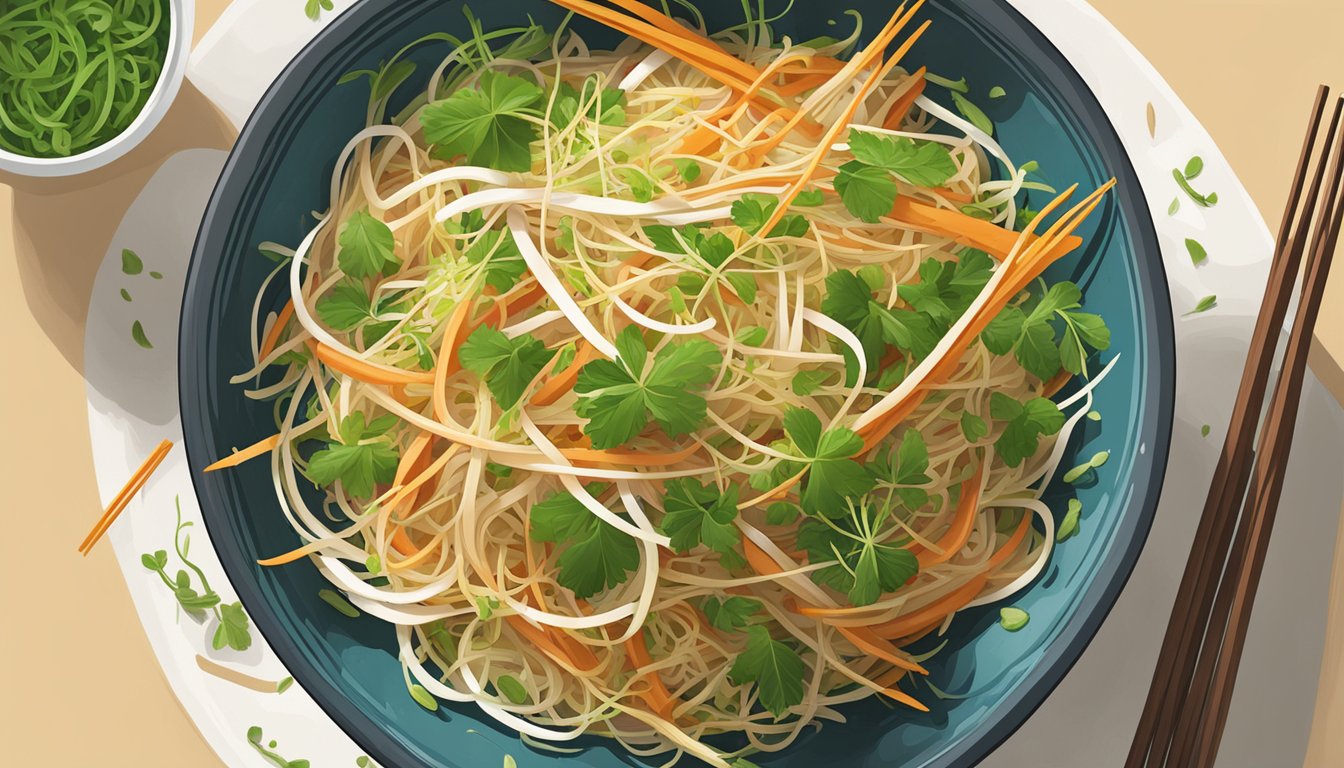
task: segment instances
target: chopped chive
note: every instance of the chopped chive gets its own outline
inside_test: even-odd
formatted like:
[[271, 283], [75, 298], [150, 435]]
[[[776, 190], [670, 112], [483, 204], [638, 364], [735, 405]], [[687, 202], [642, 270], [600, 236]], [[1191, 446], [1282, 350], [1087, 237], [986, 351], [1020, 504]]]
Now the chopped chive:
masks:
[[1208, 195], [1202, 195], [1194, 189], [1180, 169], [1173, 169], [1172, 172], [1173, 177], [1180, 188], [1190, 197], [1193, 202], [1202, 207], [1211, 207], [1217, 203], [1218, 199], [1216, 192]]
[[411, 684], [409, 688], [409, 692], [412, 698], [421, 706], [425, 709], [431, 712], [436, 712], [439, 707], [439, 703], [435, 697], [419, 684]]
[[1211, 431], [1211, 425], [1207, 424], [1201, 426], [1200, 432], [1202, 437], [1206, 438], [1210, 435]]
[[293, 676], [287, 676], [279, 681], [276, 686], [276, 693], [281, 694], [288, 690], [294, 682]]
[[1093, 455], [1089, 465], [1093, 468], [1098, 468], [1106, 464], [1110, 456], [1110, 451], [1101, 451]]
[[1063, 482], [1072, 484], [1092, 469], [1091, 463], [1087, 462], [1076, 466], [1067, 471], [1062, 478]]
[[120, 289], [120, 295], [123, 300], [127, 302], [131, 302], [132, 298], [130, 294], [125, 288]]
[[378, 574], [381, 570], [381, 561], [378, 555], [374, 554], [370, 554], [366, 559], [365, 563], [367, 571], [371, 574]]
[[123, 249], [121, 253], [122, 268], [123, 273], [127, 275], [139, 275], [143, 270], [143, 263], [140, 257], [133, 251], [129, 249]]
[[1024, 173], [1032, 173], [1038, 171], [1040, 167], [1039, 161], [1031, 160], [1019, 166], [1019, 170]]
[[987, 135], [992, 136], [994, 132], [994, 124], [990, 119], [981, 109], [955, 90], [951, 92], [953, 101], [961, 114], [973, 125]]
[[988, 95], [990, 99], [998, 99], [1006, 96], [1006, 92], [1004, 88], [1000, 86], [994, 86], [989, 90]]
[[131, 330], [131, 335], [136, 344], [145, 349], [152, 349], [153, 345], [149, 340], [140, 321], [136, 319], [133, 323]]
[[1193, 239], [1187, 238], [1185, 244], [1193, 264], [1197, 266], [1205, 262], [1208, 258], [1206, 249], [1197, 241]]
[[1168, 209], [1168, 215], [1175, 215], [1179, 211], [1180, 207], [1180, 202], [1179, 197], [1173, 199]]
[[362, 614], [342, 596], [333, 590], [324, 588], [318, 591], [318, 597], [342, 614], [350, 618], [357, 618]]
[[1000, 625], [1006, 630], [1010, 632], [1015, 632], [1020, 630], [1026, 626], [1030, 620], [1030, 616], [1025, 610], [1014, 607], [1005, 607], [1000, 609]]
[[496, 687], [508, 700], [517, 705], [527, 704], [530, 698], [526, 689], [518, 679], [508, 674], [503, 674], [496, 681]]
[[1217, 306], [1217, 296], [1212, 294], [1204, 297], [1199, 300], [1194, 309], [1186, 313], [1186, 316], [1205, 312]]
[[1097, 410], [1093, 410], [1086, 413], [1086, 418], [1092, 421], [1097, 422], [1101, 421], [1101, 415]]
[[148, 273], [152, 279], [159, 280], [163, 278], [163, 273], [156, 271], [152, 271]]
[[925, 77], [926, 81], [946, 88], [954, 92], [965, 93], [969, 93], [969, 87], [965, 77], [955, 81], [936, 75], [932, 73], [926, 72]]
[[1082, 504], [1078, 499], [1074, 498], [1069, 500], [1066, 513], [1056, 532], [1056, 543], [1061, 542], [1073, 536], [1077, 531]]

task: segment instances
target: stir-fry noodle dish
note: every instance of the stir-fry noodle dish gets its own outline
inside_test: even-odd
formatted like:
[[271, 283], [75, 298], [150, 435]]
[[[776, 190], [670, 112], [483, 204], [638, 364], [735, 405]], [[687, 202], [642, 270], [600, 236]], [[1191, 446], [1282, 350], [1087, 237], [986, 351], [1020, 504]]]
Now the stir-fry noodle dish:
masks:
[[[251, 333], [255, 365], [233, 381], [275, 412], [276, 434], [208, 468], [269, 462], [280, 509], [300, 540], [276, 542], [268, 567], [317, 567], [344, 604], [395, 627], [406, 691], [425, 707], [467, 702], [540, 749], [566, 751], [583, 734], [613, 738], [634, 756], [740, 768], [845, 715], [847, 703], [874, 696], [918, 719], [939, 682], [922, 666], [964, 609], [1008, 600], [1043, 572], [1056, 540], [1056, 514], [1040, 498], [1062, 462], [1069, 433], [1089, 413], [1110, 338], [1102, 317], [1082, 311], [1079, 287], [1042, 276], [1048, 266], [1084, 245], [1074, 233], [1110, 188], [1055, 190], [1040, 181], [1035, 162], [1007, 156], [963, 84], [923, 69], [908, 54], [927, 28], [918, 1], [878, 20], [845, 14], [827, 36], [802, 41], [778, 34], [760, 12], [713, 34], [691, 4], [657, 8], [631, 0], [553, 0], [569, 13], [558, 23], [489, 30], [467, 10], [470, 35], [429, 34], [373, 70], [350, 73], [333, 87], [369, 90], [368, 127], [349, 138], [330, 181], [329, 203], [301, 242], [261, 244], [277, 265], [255, 303]], [[582, 18], [619, 32], [614, 50], [592, 48], [572, 26]]]

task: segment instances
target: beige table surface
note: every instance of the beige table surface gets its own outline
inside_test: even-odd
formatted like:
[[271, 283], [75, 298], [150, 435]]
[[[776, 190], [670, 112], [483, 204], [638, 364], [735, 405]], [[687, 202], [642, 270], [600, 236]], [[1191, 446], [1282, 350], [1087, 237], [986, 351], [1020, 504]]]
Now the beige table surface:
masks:
[[[0, 333], [8, 354], [0, 369], [0, 484], [10, 535], [0, 563], [0, 729], [4, 737], [5, 766], [207, 766], [220, 764], [174, 699], [149, 648], [110, 549], [101, 548], [84, 561], [74, 552], [99, 510], [91, 460], [82, 369], [84, 322], [94, 276], [114, 229], [137, 192], [164, 159], [183, 148], [230, 146], [235, 133], [188, 81], [167, 117], [147, 143], [109, 167], [72, 182], [20, 183], [13, 190], [0, 175]], [[1095, 4], [1156, 66], [1217, 141], [1273, 228], [1277, 226], [1308, 100], [1317, 81], [1344, 87], [1344, 58], [1337, 35], [1344, 25], [1342, 0], [1093, 0]], [[1328, 635], [1307, 766], [1344, 766], [1344, 542], [1340, 536], [1333, 573]], [[1344, 270], [1336, 270], [1311, 357], [1313, 369], [1344, 402]], [[228, 0], [197, 0], [197, 37], [212, 24]]]

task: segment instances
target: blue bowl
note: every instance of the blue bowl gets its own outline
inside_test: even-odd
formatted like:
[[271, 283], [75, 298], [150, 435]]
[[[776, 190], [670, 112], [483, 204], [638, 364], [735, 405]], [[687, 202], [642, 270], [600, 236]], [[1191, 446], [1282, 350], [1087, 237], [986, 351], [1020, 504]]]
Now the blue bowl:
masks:
[[[1061, 186], [1078, 180], [1086, 190], [1117, 176], [1119, 187], [1085, 227], [1086, 248], [1052, 269], [1052, 278], [1072, 278], [1085, 288], [1087, 309], [1107, 316], [1119, 364], [1097, 393], [1096, 408], [1106, 416], [1074, 436], [1070, 452], [1112, 452], [1092, 487], [1075, 488], [1085, 510], [1080, 534], [1060, 547], [1040, 580], [1012, 601], [1032, 616], [1029, 626], [1011, 635], [995, 625], [995, 607], [967, 611], [953, 622], [946, 647], [930, 664], [931, 682], [958, 697], [942, 700], [921, 691], [934, 710], [927, 715], [887, 706], [876, 698], [843, 708], [848, 724], [829, 724], [782, 752], [756, 760], [763, 766], [965, 766], [978, 761], [1022, 723], [1076, 661], [1108, 612], [1133, 567], [1148, 532], [1167, 458], [1174, 389], [1174, 347], [1169, 300], [1154, 230], [1133, 168], [1095, 98], [1062, 55], [1027, 21], [1002, 2], [933, 0], [922, 13], [935, 24], [906, 59], [953, 78], [967, 76], [1011, 157], [1039, 160], [1045, 179]], [[372, 618], [346, 619], [315, 598], [324, 581], [308, 563], [264, 570], [255, 562], [299, 543], [278, 509], [265, 461], [206, 476], [198, 468], [273, 431], [270, 405], [247, 400], [227, 377], [249, 366], [247, 331], [252, 300], [271, 264], [255, 252], [264, 239], [295, 245], [314, 223], [309, 212], [327, 207], [328, 181], [342, 144], [364, 125], [366, 86], [335, 86], [343, 72], [371, 67], [426, 31], [467, 32], [460, 3], [440, 0], [364, 0], [334, 22], [288, 66], [258, 106], [225, 166], [198, 234], [183, 305], [180, 359], [181, 412], [195, 487], [209, 532], [229, 577], [258, 628], [297, 680], [350, 736], [385, 766], [497, 766], [511, 752], [524, 767], [643, 765], [601, 737], [581, 740], [582, 753], [567, 758], [532, 750], [471, 707], [444, 706], [435, 714], [422, 709], [405, 692], [392, 628]], [[799, 40], [850, 28], [845, 8], [862, 11], [870, 30], [893, 10], [891, 1], [847, 0], [799, 3], [777, 29]], [[528, 14], [551, 27], [562, 17], [559, 8], [538, 0], [494, 0], [472, 4], [487, 29], [512, 24]], [[739, 3], [704, 2], [711, 27], [722, 28], [740, 21]], [[580, 19], [575, 25], [593, 45], [615, 44], [614, 35]], [[419, 51], [420, 76], [442, 51], [428, 46]], [[1008, 96], [991, 101], [982, 96], [994, 84], [1004, 88]], [[946, 91], [931, 87], [932, 96], [946, 102]], [[1054, 493], [1052, 508], [1063, 508], [1062, 494]], [[397, 94], [407, 99], [415, 81]]]

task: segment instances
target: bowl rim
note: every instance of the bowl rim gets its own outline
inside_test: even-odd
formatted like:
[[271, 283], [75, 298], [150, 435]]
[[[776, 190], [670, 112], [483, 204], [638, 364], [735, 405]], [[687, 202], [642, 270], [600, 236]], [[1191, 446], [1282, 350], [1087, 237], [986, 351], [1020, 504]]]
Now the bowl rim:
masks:
[[[1176, 371], [1175, 341], [1168, 277], [1160, 265], [1144, 271], [1156, 292], [1143, 307], [1157, 334], [1146, 339], [1153, 361], [1143, 380], [1153, 393], [1154, 406], [1143, 430], [1154, 429], [1154, 442], [1147, 446], [1152, 468], [1137, 482], [1126, 527], [1117, 529], [1112, 550], [1100, 561], [1075, 613], [1062, 625], [1055, 639], [1040, 646], [1045, 660], [1034, 664], [1014, 687], [977, 725], [956, 737], [922, 763], [923, 768], [949, 768], [978, 764], [1025, 723], [1082, 657], [1127, 584], [1148, 537], [1165, 478], [1173, 424]], [[265, 150], [254, 139], [267, 136], [281, 123], [284, 110], [321, 66], [328, 47], [354, 40], [368, 23], [403, 5], [397, 0], [364, 0], [334, 19], [305, 46], [275, 79], [252, 111], [220, 173], [195, 240], [181, 307], [179, 347], [179, 381], [199, 385], [195, 362], [202, 350], [187, 341], [206, 329], [190, 313], [192, 301], [208, 287], [200, 285], [203, 254], [218, 254], [230, 228], [228, 213], [244, 200], [251, 163]], [[269, 610], [253, 613], [252, 606], [266, 605], [268, 599], [253, 579], [232, 577], [241, 555], [229, 535], [210, 536], [237, 593], [277, 656], [323, 711], [359, 746], [382, 764], [427, 767], [425, 760], [393, 735], [385, 733], [367, 713], [331, 685]], [[1131, 250], [1161, 258], [1156, 226], [1132, 159], [1108, 115], [1078, 69], [1026, 15], [1006, 1], [985, 6], [966, 0], [934, 0], [935, 5], [967, 3], [978, 13], [1012, 21], [1012, 29], [1059, 67], [1061, 75], [1053, 84], [1062, 90], [1072, 89], [1087, 116], [1102, 133], [1096, 143], [1113, 147], [1121, 165], [1112, 169], [1122, 185], [1135, 190], [1125, 214], [1133, 217]], [[209, 422], [187, 424], [186, 414], [208, 415], [201, 399], [180, 384], [179, 397], [190, 476], [208, 530], [220, 500], [200, 469], [209, 452]]]
[[31, 177], [58, 177], [74, 175], [98, 169], [124, 156], [147, 138], [169, 111], [184, 78], [194, 32], [194, 0], [167, 0], [169, 9], [170, 35], [163, 69], [148, 99], [135, 118], [124, 130], [104, 143], [67, 157], [45, 158], [29, 157], [0, 148], [0, 171]]

